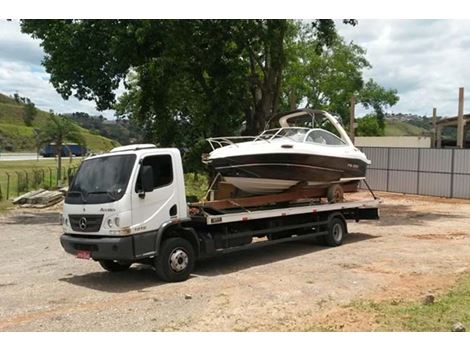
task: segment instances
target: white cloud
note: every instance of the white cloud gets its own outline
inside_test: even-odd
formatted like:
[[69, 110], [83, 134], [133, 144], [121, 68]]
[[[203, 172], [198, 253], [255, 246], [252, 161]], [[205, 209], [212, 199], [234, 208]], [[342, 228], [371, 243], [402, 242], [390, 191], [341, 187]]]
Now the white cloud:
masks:
[[365, 74], [366, 78], [373, 78], [385, 87], [397, 89], [401, 101], [390, 110], [396, 112], [406, 112], [430, 115], [434, 106], [438, 109], [438, 114], [444, 116], [453, 116], [457, 114], [458, 95], [458, 88], [467, 85], [466, 106], [470, 105], [470, 71], [467, 64], [470, 53], [470, 21], [452, 20], [360, 20], [358, 25], [354, 27], [338, 24], [339, 33], [349, 41], [353, 41], [367, 49], [367, 58], [373, 67]]
[[16, 93], [29, 98], [35, 103], [38, 108], [47, 111], [51, 109], [59, 113], [68, 113], [80, 111], [95, 115], [102, 114], [108, 118], [113, 118], [114, 112], [110, 110], [99, 112], [96, 110], [94, 102], [88, 101], [80, 101], [74, 97], [64, 100], [55, 90], [53, 86], [49, 82], [49, 75], [41, 65], [41, 61], [44, 55], [43, 51], [39, 44], [39, 41], [34, 39], [27, 35], [20, 32], [19, 23], [15, 21], [8, 22], [4, 20], [0, 20], [0, 93], [11, 95]]

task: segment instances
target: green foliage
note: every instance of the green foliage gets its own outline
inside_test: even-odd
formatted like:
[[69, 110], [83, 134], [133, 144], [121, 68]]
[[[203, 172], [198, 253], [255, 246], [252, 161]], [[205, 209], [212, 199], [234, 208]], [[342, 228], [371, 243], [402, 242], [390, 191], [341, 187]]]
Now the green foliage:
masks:
[[365, 311], [375, 314], [376, 320], [380, 326], [379, 330], [386, 331], [451, 331], [452, 325], [457, 321], [461, 322], [466, 327], [470, 326], [470, 277], [467, 275], [460, 279], [456, 287], [449, 292], [437, 298], [434, 304], [425, 305], [419, 302], [409, 301], [386, 301], [382, 302], [366, 301], [357, 302], [351, 306], [357, 309]]
[[[130, 107], [122, 108], [120, 112], [138, 114], [146, 123], [158, 120], [159, 129], [165, 130], [172, 129], [176, 123], [172, 121], [178, 113], [196, 120], [202, 115], [216, 125], [215, 130], [222, 129], [228, 124], [216, 121], [231, 116], [239, 120], [244, 118], [248, 132], [257, 132], [264, 127], [265, 118], [278, 110], [281, 85], [282, 71], [287, 63], [284, 46], [288, 36], [296, 36], [294, 22], [289, 20], [54, 20], [24, 20], [21, 25], [22, 31], [40, 39], [46, 54], [43, 65], [51, 75], [51, 83], [64, 98], [74, 95], [80, 99], [94, 100], [99, 109], [112, 108], [115, 102], [114, 91], [122, 80], [137, 87], [124, 101], [133, 100]], [[310, 36], [316, 36], [317, 50], [329, 45], [336, 34], [333, 20], [314, 20], [308, 28]], [[130, 72], [137, 73], [132, 81], [125, 80]], [[167, 134], [163, 132], [158, 134], [162, 139]]]
[[367, 115], [363, 117], [358, 119], [357, 120], [358, 125], [355, 133], [359, 136], [383, 136], [384, 134], [384, 128], [381, 127], [378, 120], [376, 115]]
[[37, 109], [35, 108], [35, 104], [33, 103], [28, 99], [27, 103], [24, 105], [23, 110], [23, 120], [26, 126], [32, 126], [33, 121], [37, 114]]
[[365, 58], [365, 50], [353, 43], [346, 44], [342, 38], [336, 37], [329, 48], [318, 54], [317, 49], [318, 45], [317, 41], [306, 39], [304, 27], [301, 33], [300, 40], [295, 40], [290, 43], [289, 48], [292, 58], [291, 63], [286, 69], [284, 78], [285, 84], [284, 109], [292, 109], [301, 105], [312, 108], [328, 110], [340, 116], [345, 120], [349, 115], [349, 104], [351, 96], [360, 92], [364, 84], [362, 76], [363, 70], [369, 68], [370, 64]]
[[373, 108], [376, 115], [380, 125], [382, 129], [385, 123], [384, 120], [384, 108], [395, 105], [398, 102], [399, 98], [396, 90], [392, 89], [386, 89], [382, 87], [376, 82], [374, 80], [370, 79], [365, 85], [363, 89], [361, 90], [358, 101], [367, 108]]
[[300, 36], [288, 43], [287, 50], [291, 58], [289, 66], [285, 68], [284, 85], [283, 108], [291, 110], [301, 105], [305, 107], [328, 110], [342, 117], [344, 125], [349, 122], [350, 100], [352, 96], [356, 95], [356, 102], [362, 104], [367, 108], [372, 108], [379, 119], [379, 123], [383, 130], [383, 109], [398, 102], [397, 90], [386, 90], [371, 79], [364, 84], [363, 71], [371, 67], [365, 57], [366, 51], [354, 42], [346, 43], [341, 37], [335, 36], [328, 48], [318, 53], [318, 42], [310, 39], [304, 26], [301, 26]]

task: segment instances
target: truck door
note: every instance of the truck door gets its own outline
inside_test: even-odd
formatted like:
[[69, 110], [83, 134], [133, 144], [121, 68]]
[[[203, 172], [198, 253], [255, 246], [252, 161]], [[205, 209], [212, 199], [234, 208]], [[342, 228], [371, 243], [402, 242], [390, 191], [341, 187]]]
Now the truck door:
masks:
[[[157, 155], [153, 154], [144, 156], [140, 164], [139, 168], [132, 191], [132, 224], [135, 226], [141, 226], [143, 232], [155, 229], [165, 222], [178, 216], [176, 185], [174, 174], [174, 162], [171, 154], [163, 154]], [[153, 191], [142, 193], [141, 190], [140, 169], [145, 165], [150, 165], [153, 170]]]

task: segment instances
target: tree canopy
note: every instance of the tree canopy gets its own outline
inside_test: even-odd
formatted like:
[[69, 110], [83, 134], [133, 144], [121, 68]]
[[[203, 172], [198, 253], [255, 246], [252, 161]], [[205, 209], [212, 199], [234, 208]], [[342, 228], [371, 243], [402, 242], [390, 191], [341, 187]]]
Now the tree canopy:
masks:
[[[22, 31], [40, 39], [46, 55], [43, 63], [54, 87], [65, 98], [72, 96], [95, 101], [98, 109], [114, 108], [119, 118], [131, 118], [143, 126], [144, 138], [163, 146], [178, 146], [188, 151], [187, 155], [196, 155], [205, 148], [204, 138], [240, 133], [251, 135], [259, 133], [270, 116], [289, 107], [310, 107], [327, 109], [345, 118], [348, 116], [350, 96], [355, 95], [367, 107], [374, 108], [378, 117], [383, 116], [383, 108], [397, 102], [396, 91], [384, 89], [374, 81], [363, 82], [363, 70], [369, 68], [364, 49], [353, 43], [347, 43], [337, 34], [335, 22], [331, 20], [296, 21], [291, 20], [23, 20], [21, 24]], [[124, 87], [125, 92], [117, 101], [116, 90]], [[348, 25], [357, 25], [355, 20], [344, 20]]]

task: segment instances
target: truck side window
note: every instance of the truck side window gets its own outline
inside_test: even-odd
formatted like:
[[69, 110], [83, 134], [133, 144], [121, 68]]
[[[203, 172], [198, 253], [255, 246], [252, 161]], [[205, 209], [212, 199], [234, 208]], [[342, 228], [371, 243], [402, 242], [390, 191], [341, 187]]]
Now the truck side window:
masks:
[[[143, 159], [142, 165], [148, 165], [152, 166], [154, 179], [154, 189], [162, 187], [171, 184], [173, 180], [172, 160], [170, 155], [156, 155], [154, 156], [148, 156]], [[139, 176], [136, 183], [135, 191], [139, 192], [141, 188], [141, 181]]]

